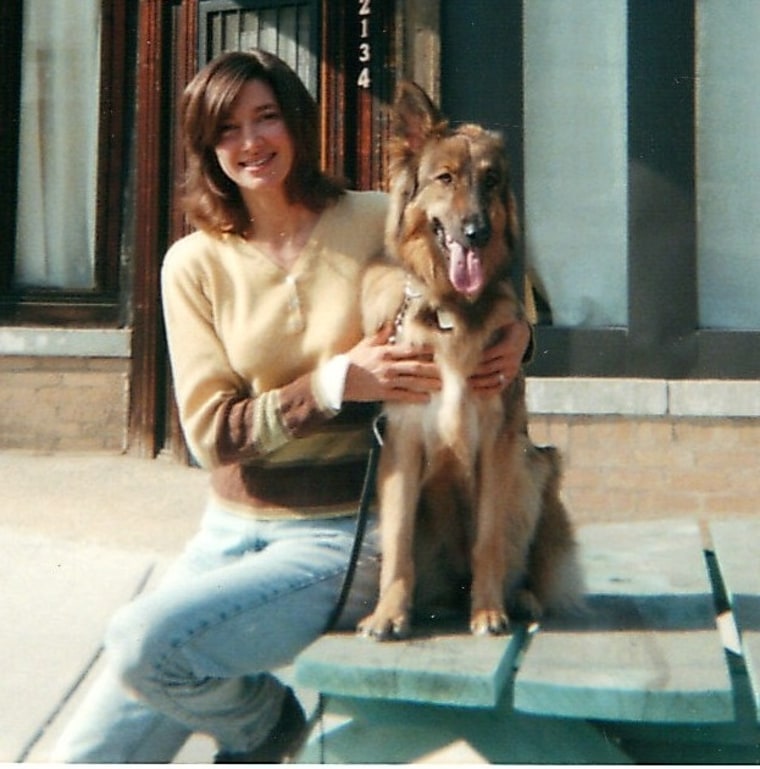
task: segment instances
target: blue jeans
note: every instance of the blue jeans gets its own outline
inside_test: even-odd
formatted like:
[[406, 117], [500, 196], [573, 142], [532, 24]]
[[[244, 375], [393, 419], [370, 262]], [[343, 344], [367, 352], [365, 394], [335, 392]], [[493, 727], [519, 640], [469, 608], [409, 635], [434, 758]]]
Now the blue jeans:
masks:
[[[320, 635], [338, 596], [353, 544], [355, 518], [273, 521], [259, 521], [236, 515], [210, 501], [200, 529], [157, 589], [142, 596], [116, 613], [106, 633], [107, 667], [58, 741], [51, 761], [92, 763], [170, 762], [193, 731], [213, 735], [221, 750], [237, 752], [253, 748], [265, 738], [276, 723], [286, 688], [271, 671], [285, 664]], [[375, 530], [370, 526], [341, 626], [351, 626], [373, 608], [377, 590], [378, 564]]]

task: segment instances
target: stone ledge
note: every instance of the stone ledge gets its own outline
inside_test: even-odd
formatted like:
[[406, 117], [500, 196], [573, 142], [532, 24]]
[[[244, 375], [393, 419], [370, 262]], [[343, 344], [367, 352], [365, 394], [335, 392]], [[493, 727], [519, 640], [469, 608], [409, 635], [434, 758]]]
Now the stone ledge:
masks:
[[668, 382], [669, 390], [670, 413], [677, 416], [734, 417], [760, 417], [760, 382], [753, 380], [685, 380]]
[[529, 377], [527, 381], [527, 402], [530, 413], [538, 415], [611, 415], [653, 417], [692, 417], [747, 418], [760, 417], [760, 382], [753, 380], [677, 380], [605, 378], [549, 378]]
[[[760, 417], [760, 382], [753, 380], [670, 380], [625, 378], [527, 377], [527, 399], [529, 411], [537, 415], [609, 415], [655, 417], [686, 417], [753, 418]], [[28, 327], [0, 327], [0, 356], [95, 358], [131, 358], [131, 329], [71, 329]]]
[[662, 380], [594, 378], [529, 378], [527, 382], [527, 400], [529, 412], [536, 414], [632, 415], [663, 415], [667, 413], [667, 383]]
[[56, 357], [101, 358], [129, 358], [131, 354], [131, 329], [72, 329], [29, 327], [0, 327], [0, 356]]

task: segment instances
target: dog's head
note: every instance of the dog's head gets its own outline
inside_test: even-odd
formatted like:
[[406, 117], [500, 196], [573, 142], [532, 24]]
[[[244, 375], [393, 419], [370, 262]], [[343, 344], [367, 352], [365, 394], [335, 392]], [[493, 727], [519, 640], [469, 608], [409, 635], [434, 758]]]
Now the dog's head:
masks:
[[518, 232], [516, 205], [510, 186], [508, 158], [500, 135], [473, 124], [452, 128], [422, 89], [414, 83], [404, 82], [399, 86], [392, 113], [390, 153], [390, 179], [391, 205], [387, 233], [387, 244], [391, 252], [442, 298], [461, 297], [468, 301], [475, 301], [491, 282], [505, 275]]

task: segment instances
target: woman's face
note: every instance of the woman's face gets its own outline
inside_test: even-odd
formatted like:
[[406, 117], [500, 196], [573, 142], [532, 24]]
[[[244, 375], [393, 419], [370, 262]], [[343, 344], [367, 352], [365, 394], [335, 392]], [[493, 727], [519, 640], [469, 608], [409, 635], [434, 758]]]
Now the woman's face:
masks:
[[263, 80], [253, 79], [244, 84], [227, 119], [223, 121], [218, 142], [215, 147], [216, 157], [224, 173], [240, 188], [242, 193], [262, 191], [282, 188], [294, 162], [294, 147], [280, 108], [272, 90]]

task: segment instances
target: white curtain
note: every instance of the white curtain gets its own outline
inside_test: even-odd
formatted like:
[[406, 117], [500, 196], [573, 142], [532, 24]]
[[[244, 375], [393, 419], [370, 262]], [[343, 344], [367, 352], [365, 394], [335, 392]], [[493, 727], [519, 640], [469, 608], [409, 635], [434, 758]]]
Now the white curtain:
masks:
[[18, 200], [15, 281], [18, 286], [69, 289], [88, 289], [94, 286], [94, 261], [99, 98], [100, 20], [100, 0], [24, 0]]

